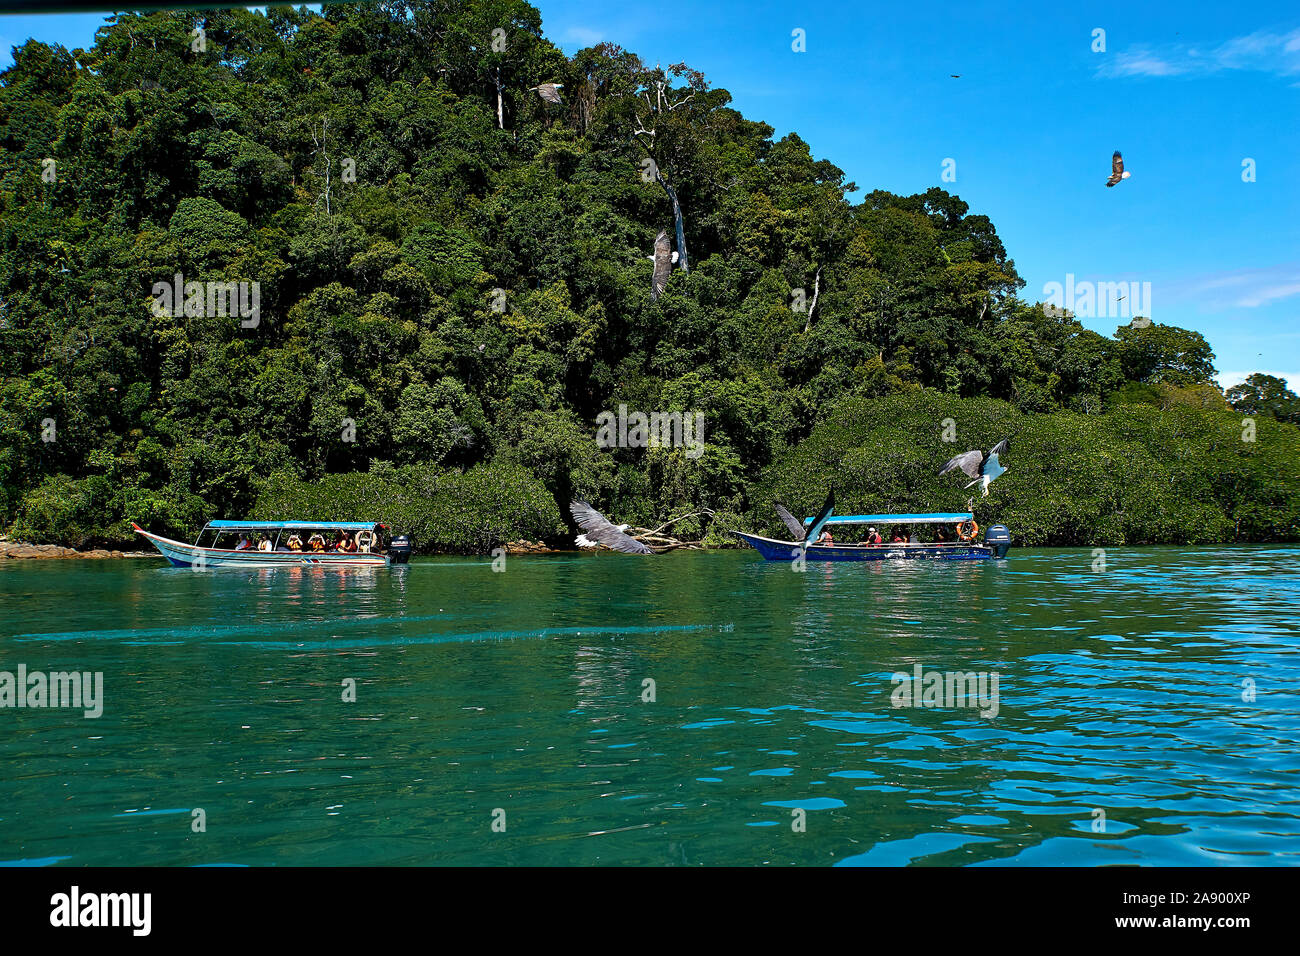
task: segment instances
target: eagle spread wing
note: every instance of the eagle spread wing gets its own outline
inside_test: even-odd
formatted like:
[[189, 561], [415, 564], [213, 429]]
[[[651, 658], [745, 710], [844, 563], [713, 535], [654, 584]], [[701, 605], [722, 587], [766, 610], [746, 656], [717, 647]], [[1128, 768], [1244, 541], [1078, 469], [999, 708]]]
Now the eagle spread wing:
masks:
[[788, 511], [782, 503], [778, 502], [774, 502], [775, 509], [792, 536], [791, 541], [800, 541], [804, 540], [805, 530], [801, 523]]
[[979, 450], [972, 450], [954, 457], [947, 462], [938, 475], [942, 476], [958, 468], [972, 478], [979, 478], [984, 458], [983, 452]]
[[814, 542], [819, 536], [825, 523], [830, 517], [834, 509], [834, 490], [832, 485], [823, 508], [808, 527], [805, 533], [804, 542]]

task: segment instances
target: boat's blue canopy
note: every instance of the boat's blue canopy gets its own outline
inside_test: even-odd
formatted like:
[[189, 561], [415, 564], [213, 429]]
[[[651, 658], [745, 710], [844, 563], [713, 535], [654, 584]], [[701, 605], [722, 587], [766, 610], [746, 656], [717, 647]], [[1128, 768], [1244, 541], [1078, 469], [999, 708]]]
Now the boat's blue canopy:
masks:
[[[932, 524], [957, 523], [973, 519], [973, 513], [920, 513], [918, 514], [891, 514], [833, 516], [826, 521], [827, 525], [865, 524], [874, 525], [905, 524]], [[810, 517], [803, 520], [805, 525], [811, 524], [814, 519]]]
[[215, 530], [339, 530], [348, 531], [373, 530], [378, 522], [338, 521], [259, 521], [215, 520], [209, 522], [206, 527]]

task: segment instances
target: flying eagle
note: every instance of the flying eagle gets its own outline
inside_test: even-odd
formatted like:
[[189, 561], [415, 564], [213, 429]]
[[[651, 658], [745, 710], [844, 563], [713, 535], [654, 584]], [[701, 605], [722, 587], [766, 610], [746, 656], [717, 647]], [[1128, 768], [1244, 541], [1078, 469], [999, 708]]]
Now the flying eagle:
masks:
[[1130, 178], [1131, 173], [1125, 170], [1121, 154], [1118, 150], [1114, 152], [1112, 159], [1112, 173], [1106, 183], [1106, 187], [1113, 187], [1123, 179]]
[[969, 488], [976, 484], [981, 484], [983, 496], [988, 497], [988, 485], [1007, 470], [999, 464], [999, 455], [1008, 452], [1009, 441], [1004, 439], [986, 453], [979, 450], [972, 450], [949, 460], [939, 474], [941, 477], [951, 471], [959, 469], [975, 480], [963, 487]]
[[649, 257], [654, 263], [651, 294], [652, 301], [656, 301], [666, 287], [671, 271], [672, 265], [678, 261], [678, 253], [671, 250], [670, 242], [666, 231], [662, 229], [655, 239], [653, 255]]
[[581, 547], [594, 548], [602, 545], [621, 552], [637, 554], [654, 554], [646, 545], [625, 533], [630, 526], [626, 524], [616, 526], [587, 502], [575, 500], [570, 503], [570, 510], [576, 522], [587, 533], [576, 536], [576, 543]]
[[564, 84], [548, 83], [543, 83], [535, 87], [530, 89], [530, 91], [536, 91], [543, 100], [554, 105], [562, 105], [562, 99], [559, 91]]

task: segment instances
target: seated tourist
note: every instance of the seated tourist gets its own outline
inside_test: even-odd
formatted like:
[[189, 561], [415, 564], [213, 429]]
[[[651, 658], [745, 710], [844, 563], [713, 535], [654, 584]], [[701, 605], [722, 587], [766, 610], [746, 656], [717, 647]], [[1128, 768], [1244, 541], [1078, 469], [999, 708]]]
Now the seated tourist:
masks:
[[291, 535], [287, 542], [288, 550], [295, 552], [301, 552], [303, 548], [302, 541], [299, 535], [295, 533], [296, 534]]
[[270, 539], [265, 537], [259, 537], [257, 546], [257, 550], [264, 552], [268, 552], [273, 550], [273, 545]]
[[904, 529], [900, 526], [895, 529], [892, 539], [892, 543], [907, 543], [907, 538]]
[[315, 533], [310, 536], [308, 544], [311, 551], [316, 553], [320, 553], [326, 551], [324, 537], [319, 533]]
[[239, 540], [234, 550], [240, 551], [249, 549], [252, 547], [252, 543], [246, 535], [241, 535]]
[[824, 529], [815, 543], [818, 545], [833, 545], [834, 541], [833, 537], [829, 529]]

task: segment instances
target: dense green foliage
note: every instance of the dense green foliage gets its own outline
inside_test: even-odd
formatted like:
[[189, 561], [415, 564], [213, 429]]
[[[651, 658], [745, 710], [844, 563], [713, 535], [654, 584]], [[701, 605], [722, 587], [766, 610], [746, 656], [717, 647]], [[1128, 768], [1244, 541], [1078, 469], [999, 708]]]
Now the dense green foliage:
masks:
[[561, 534], [565, 528], [554, 500], [537, 478], [515, 464], [495, 462], [476, 466], [462, 472], [419, 465], [402, 468], [381, 468], [371, 473], [334, 473], [312, 483], [278, 472], [266, 484], [252, 516], [259, 520], [294, 520], [303, 514], [312, 514], [315, 520], [352, 520], [358, 513], [413, 536], [427, 551], [484, 552], [518, 536], [537, 540]]
[[[834, 483], [839, 514], [911, 512], [919, 500], [940, 511], [963, 511], [970, 499], [979, 524], [1006, 523], [1019, 544], [1099, 545], [1294, 540], [1300, 533], [1300, 430], [1262, 417], [1251, 432], [1236, 414], [1176, 403], [1165, 409], [1137, 404], [1095, 416], [1071, 412], [1025, 413], [1004, 402], [981, 398], [963, 399], [926, 390], [922, 393], [845, 401], [771, 474], [754, 507], [753, 522], [775, 532], [779, 527], [763, 503], [775, 497], [808, 514], [817, 512], [820, 490]], [[1006, 458], [1014, 463], [983, 499], [977, 489], [962, 490], [967, 479], [959, 473], [937, 478], [933, 462], [947, 460], [954, 448], [987, 447], [1010, 435], [1013, 448]], [[955, 442], [945, 442], [941, 420], [960, 422]]]
[[[841, 451], [855, 460], [906, 462], [889, 500], [907, 509], [937, 505], [944, 490], [921, 481], [953, 448], [935, 445], [937, 398], [982, 398], [960, 414], [1021, 417], [1036, 442], [1075, 433], [1187, 485], [1161, 486], [1160, 505], [1185, 495], [1213, 538], [1295, 536], [1293, 492], [1244, 479], [1230, 508], [1204, 489], [1208, 476], [1173, 456], [1166, 420], [1200, 436], [1226, 429], [1226, 399], [1211, 383], [1213, 354], [1198, 334], [1166, 325], [1121, 329], [1111, 339], [1016, 295], [1023, 283], [989, 219], [938, 187], [908, 198], [875, 190], [856, 203], [840, 169], [730, 108], [728, 94], [682, 64], [661, 70], [608, 43], [567, 57], [542, 37], [539, 13], [521, 0], [426, 0], [306, 8], [122, 14], [100, 30], [91, 51], [26, 42], [0, 80], [0, 512], [12, 535], [77, 545], [130, 539], [130, 520], [184, 538], [210, 517], [387, 518], [436, 548], [484, 549], [499, 537], [556, 535], [569, 497], [583, 495], [621, 520], [646, 525], [695, 509], [764, 514], [771, 479], [793, 499], [817, 499], [827, 475], [808, 464], [826, 437], [828, 410], [886, 396], [897, 414], [884, 446]], [[1048, 469], [1031, 442], [996, 488], [1029, 541], [1174, 540], [1137, 504], [1093, 533], [1088, 523], [1108, 494], [1090, 461], [1074, 454]], [[705, 444], [698, 458], [681, 448], [597, 448], [595, 417], [618, 408], [704, 412]], [[153, 290], [179, 273], [186, 281], [259, 283], [259, 318], [160, 313]], [[652, 301], [649, 254], [661, 228], [681, 254], [663, 295]], [[1269, 423], [1242, 462], [1294, 447], [1294, 433]], [[1251, 409], [1294, 419], [1285, 388]], [[957, 415], [962, 436], [1001, 436]], [[542, 83], [560, 83], [560, 105], [538, 94]], [[800, 468], [811, 486], [780, 485]], [[705, 521], [683, 532], [718, 535]]]

